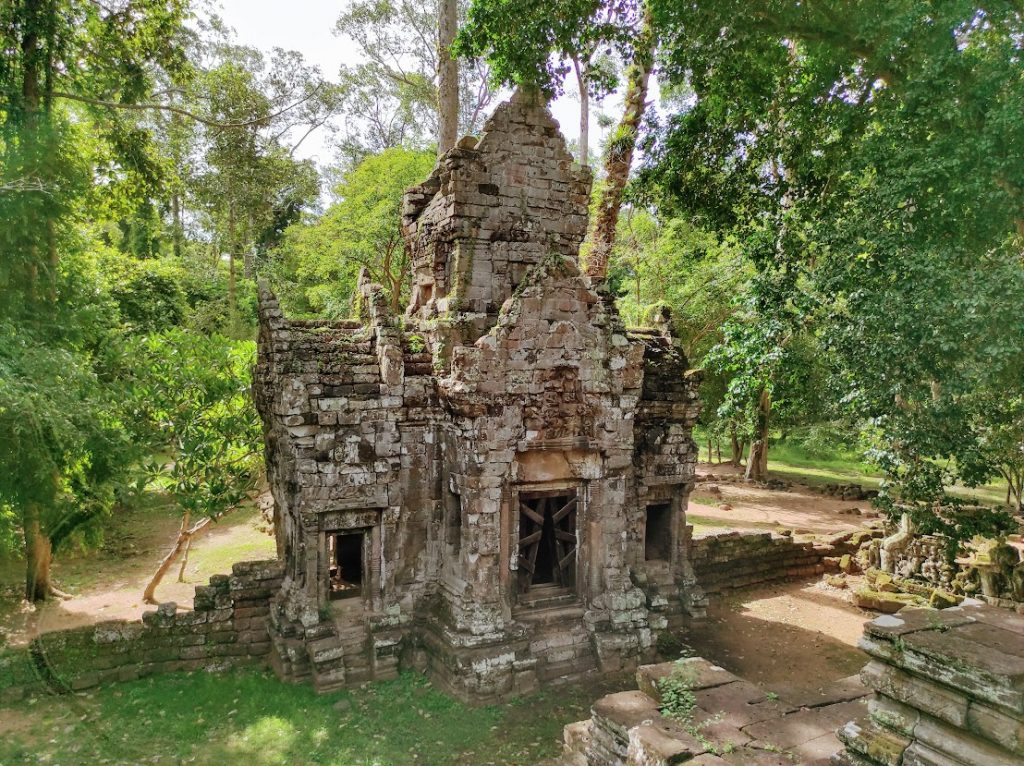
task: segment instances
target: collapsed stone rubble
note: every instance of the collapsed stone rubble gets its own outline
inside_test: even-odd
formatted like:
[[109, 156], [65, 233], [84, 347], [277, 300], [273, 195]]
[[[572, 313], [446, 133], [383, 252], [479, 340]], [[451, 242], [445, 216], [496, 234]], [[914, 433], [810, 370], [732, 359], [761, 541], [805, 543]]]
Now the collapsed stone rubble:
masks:
[[[566, 766], [667, 766], [684, 763], [693, 766], [827, 766], [830, 757], [842, 747], [834, 731], [845, 721], [864, 712], [863, 699], [869, 692], [855, 678], [838, 680], [812, 699], [783, 699], [701, 658], [690, 658], [671, 663], [643, 666], [637, 672], [638, 689], [606, 695], [592, 706], [590, 719], [568, 725], [564, 730], [565, 753], [560, 762]], [[691, 707], [672, 714], [666, 680], [680, 684], [691, 696]]]

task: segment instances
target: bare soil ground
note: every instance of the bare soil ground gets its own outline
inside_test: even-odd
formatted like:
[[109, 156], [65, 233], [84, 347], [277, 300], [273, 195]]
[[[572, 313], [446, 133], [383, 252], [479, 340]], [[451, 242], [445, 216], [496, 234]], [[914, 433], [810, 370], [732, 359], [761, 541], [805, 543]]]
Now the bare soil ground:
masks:
[[764, 586], [736, 591], [713, 602], [706, 621], [691, 628], [687, 639], [694, 652], [745, 679], [777, 693], [784, 699], [806, 699], [825, 692], [834, 682], [857, 673], [866, 664], [867, 658], [856, 646], [865, 622], [877, 616], [852, 605], [848, 590], [837, 590], [817, 581]]
[[[705, 480], [708, 474], [719, 476], [740, 474], [739, 470], [729, 465], [701, 464], [698, 468], [698, 484], [691, 497], [687, 514], [688, 520], [695, 528], [695, 535], [704, 535], [736, 530], [755, 531], [778, 531], [789, 528], [797, 533], [829, 534], [857, 528], [873, 515], [869, 501], [845, 501], [817, 494], [806, 487], [794, 485], [790, 490], [770, 490], [754, 486]], [[717, 492], [712, 494], [711, 486], [717, 487]], [[849, 512], [855, 509], [865, 514]]]
[[[115, 526], [103, 547], [93, 552], [73, 552], [55, 557], [53, 572], [57, 585], [74, 596], [68, 600], [54, 600], [39, 607], [32, 607], [21, 600], [22, 574], [20, 561], [7, 562], [0, 570], [0, 643], [19, 644], [42, 632], [65, 629], [113, 619], [139, 619], [144, 612], [155, 608], [142, 602], [142, 593], [158, 563], [173, 545], [181, 520], [170, 514], [147, 511], [136, 514]], [[206, 582], [212, 574], [230, 572], [231, 565], [237, 561], [274, 557], [276, 553], [272, 534], [255, 504], [246, 504], [222, 518], [194, 543], [182, 582], [178, 582], [178, 563], [171, 568], [157, 591], [159, 601], [176, 601], [181, 609], [191, 609], [195, 586]]]
[[[858, 587], [858, 577], [849, 577], [849, 589], [839, 590], [819, 581], [761, 586], [735, 591], [712, 602], [707, 621], [692, 628], [688, 640], [695, 653], [718, 664], [742, 678], [788, 698], [813, 699], [816, 694], [824, 694], [837, 681], [857, 673], [866, 662], [865, 656], [856, 646], [865, 622], [876, 616], [853, 605], [850, 593]], [[701, 464], [698, 468], [698, 484], [689, 504], [688, 521], [693, 524], [695, 537], [730, 531], [780, 531], [787, 528], [799, 535], [824, 535], [860, 528], [874, 516], [868, 501], [844, 501], [818, 494], [799, 484], [787, 490], [770, 490], [742, 484], [701, 480], [709, 474], [717, 476], [740, 473], [729, 465]], [[710, 495], [708, 486], [715, 485], [720, 492]]]

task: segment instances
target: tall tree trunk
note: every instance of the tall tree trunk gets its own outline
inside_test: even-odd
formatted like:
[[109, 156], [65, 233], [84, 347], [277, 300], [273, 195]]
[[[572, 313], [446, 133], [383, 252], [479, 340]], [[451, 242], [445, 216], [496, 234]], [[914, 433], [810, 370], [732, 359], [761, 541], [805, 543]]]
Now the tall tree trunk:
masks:
[[41, 531], [38, 506], [31, 504], [24, 529], [26, 565], [25, 599], [31, 602], [45, 600], [51, 595], [52, 587], [51, 577], [52, 545], [50, 538]]
[[1017, 515], [1024, 515], [1024, 471], [1016, 470], [1011, 467], [1000, 469], [1007, 481], [1006, 506], [1014, 508]]
[[458, 139], [459, 89], [458, 76], [458, 65], [451, 55], [450, 49], [457, 31], [458, 20], [456, 0], [439, 0], [438, 51], [438, 112], [439, 118], [438, 157], [454, 147]]
[[574, 57], [572, 60], [580, 96], [579, 149], [579, 164], [586, 167], [589, 162], [589, 90], [582, 68], [578, 59]]
[[743, 453], [743, 446], [738, 437], [735, 425], [732, 425], [730, 430], [731, 450], [732, 451], [731, 464], [737, 468], [741, 465]]
[[[53, 18], [51, 4], [43, 0], [25, 0], [18, 15], [24, 34], [21, 40], [21, 83], [20, 102], [10, 115], [20, 121], [21, 135], [28, 149], [26, 155], [31, 165], [26, 170], [30, 176], [46, 180], [47, 172], [41, 140], [44, 134], [41, 122], [49, 108], [49, 99], [43, 103], [43, 90], [50, 87]], [[32, 307], [29, 319], [40, 318], [48, 322], [52, 316], [52, 308], [40, 305], [43, 297], [52, 303], [56, 300], [57, 249], [53, 218], [50, 212], [41, 223], [45, 232], [46, 249], [45, 262], [39, 245], [34, 241], [24, 260], [25, 303]], [[25, 598], [32, 602], [47, 599], [53, 592], [51, 576], [52, 540], [42, 527], [40, 504], [31, 501], [23, 509], [23, 534], [25, 546]], [[49, 270], [49, 288], [42, 292], [39, 287], [39, 273], [41, 264]], [[44, 29], [48, 30], [44, 38], [39, 31]], [[55, 482], [60, 478], [54, 474], [51, 479]]]
[[[254, 243], [249, 242], [244, 249], [240, 245], [238, 249], [242, 256], [243, 274], [244, 278], [251, 280], [256, 279], [256, 247]], [[258, 228], [255, 224], [252, 213], [250, 211], [246, 216], [245, 220], [246, 226], [246, 231], [256, 231]]]
[[228, 249], [229, 269], [228, 292], [228, 303], [229, 313], [233, 320], [235, 315], [237, 302], [236, 297], [236, 267], [235, 263], [236, 229], [235, 213], [234, 202], [230, 202], [228, 212]]
[[181, 195], [176, 191], [171, 198], [172, 224], [172, 231], [173, 253], [175, 259], [180, 259], [182, 255], [182, 243], [183, 235], [181, 215]]
[[615, 240], [616, 230], [624, 192], [627, 183], [640, 127], [646, 104], [650, 75], [653, 67], [656, 38], [653, 29], [649, 5], [645, 2], [642, 26], [635, 45], [634, 59], [628, 69], [624, 111], [622, 118], [609, 140], [604, 162], [606, 176], [601, 190], [590, 238], [590, 246], [585, 265], [586, 273], [596, 281], [604, 281], [607, 275], [608, 262]]
[[[44, 56], [38, 32], [45, 10], [43, 0], [26, 0], [21, 15], [21, 22], [25, 31], [21, 41], [22, 67], [21, 98], [21, 108], [22, 112], [19, 116], [22, 121], [25, 142], [39, 139], [40, 85]], [[28, 253], [24, 263], [25, 270], [26, 302], [33, 305], [38, 299], [38, 279], [39, 265], [37, 252]], [[35, 168], [31, 168], [29, 175], [35, 175]], [[34, 163], [38, 159], [28, 152]]]
[[755, 432], [747, 465], [746, 479], [756, 481], [764, 481], [767, 477], [767, 468], [770, 414], [771, 400], [769, 390], [765, 386], [761, 391], [759, 398], [755, 426]]

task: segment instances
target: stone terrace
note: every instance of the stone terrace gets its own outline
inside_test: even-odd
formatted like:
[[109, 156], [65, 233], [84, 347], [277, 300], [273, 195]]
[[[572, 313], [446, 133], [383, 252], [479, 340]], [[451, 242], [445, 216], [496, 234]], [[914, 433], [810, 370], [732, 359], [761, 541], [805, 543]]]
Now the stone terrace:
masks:
[[[868, 693], [855, 677], [836, 682], [827, 695], [810, 700], [784, 700], [698, 657], [672, 663], [644, 666], [637, 673], [639, 690], [609, 694], [593, 705], [592, 718], [565, 728], [566, 755], [562, 762], [568, 766], [665, 766], [682, 762], [696, 766], [791, 766], [795, 763], [822, 766], [842, 747], [834, 732], [844, 722], [865, 712], [862, 698]], [[664, 699], [658, 682], [674, 673], [680, 674], [695, 697], [696, 706], [691, 717], [684, 722], [664, 716], [660, 711]]]
[[866, 626], [861, 646], [872, 658], [862, 672], [862, 679], [874, 692], [865, 717], [847, 724], [839, 733], [848, 748], [833, 762], [839, 766], [1012, 766], [1024, 763], [1024, 616], [976, 602], [968, 603], [941, 611], [926, 609], [905, 609], [895, 615], [882, 615]]

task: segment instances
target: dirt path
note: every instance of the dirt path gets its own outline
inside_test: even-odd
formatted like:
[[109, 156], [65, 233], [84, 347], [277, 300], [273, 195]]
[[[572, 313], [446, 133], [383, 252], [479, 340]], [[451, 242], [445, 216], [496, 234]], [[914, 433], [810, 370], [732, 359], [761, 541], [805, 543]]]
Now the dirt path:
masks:
[[[790, 698], [811, 699], [833, 687], [836, 681], [858, 673], [867, 660], [856, 646], [865, 622], [876, 615], [853, 606], [849, 590], [837, 590], [817, 581], [763, 586], [728, 593], [713, 602], [706, 622], [693, 626], [688, 639], [695, 653], [721, 665], [740, 677]], [[875, 515], [868, 501], [844, 501], [818, 494], [797, 484], [786, 490], [769, 490], [753, 486], [703, 478], [710, 474], [719, 477], [737, 472], [729, 466], [704, 464], [698, 466], [698, 482], [689, 505], [688, 516], [696, 537], [728, 531], [779, 531], [787, 528], [800, 535], [823, 535], [860, 528]]]
[[745, 679], [777, 693], [785, 699], [810, 697], [823, 692], [837, 680], [856, 674], [867, 663], [866, 655], [856, 647], [865, 622], [877, 615], [854, 607], [849, 599], [849, 593], [815, 582], [765, 586], [732, 592], [712, 603], [706, 622], [691, 627], [688, 640], [694, 652]]
[[772, 490], [746, 485], [705, 479], [710, 474], [717, 477], [738, 473], [737, 469], [724, 465], [700, 464], [698, 468], [697, 484], [691, 497], [687, 514], [688, 520], [695, 528], [695, 535], [713, 534], [724, 531], [738, 530], [763, 531], [794, 530], [799, 533], [828, 534], [853, 529], [862, 525], [866, 519], [875, 516], [868, 501], [844, 501], [814, 493], [807, 487], [795, 486], [787, 490]]
[[[54, 578], [59, 586], [73, 594], [70, 600], [54, 600], [34, 609], [21, 601], [21, 569], [14, 562], [3, 570], [4, 589], [0, 603], [0, 623], [6, 642], [15, 645], [23, 643], [39, 633], [70, 628], [113, 619], [138, 620], [143, 613], [154, 608], [142, 602], [142, 593], [157, 564], [172, 546], [180, 521], [171, 515], [148, 512], [116, 526], [108, 543], [100, 550], [92, 553], [59, 557], [54, 562]], [[231, 565], [237, 561], [274, 557], [276, 553], [274, 540], [255, 505], [248, 504], [225, 516], [193, 545], [182, 583], [177, 582], [178, 565], [173, 566], [156, 592], [159, 601], [176, 601], [181, 609], [191, 609], [195, 586], [206, 582], [211, 575], [230, 572]]]

